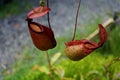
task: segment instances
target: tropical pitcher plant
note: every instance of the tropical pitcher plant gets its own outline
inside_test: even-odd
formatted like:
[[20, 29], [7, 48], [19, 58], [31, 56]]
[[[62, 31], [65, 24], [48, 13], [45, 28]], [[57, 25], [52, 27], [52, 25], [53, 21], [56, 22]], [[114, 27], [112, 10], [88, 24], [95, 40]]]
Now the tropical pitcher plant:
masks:
[[71, 41], [65, 43], [66, 46], [65, 51], [66, 54], [69, 59], [76, 61], [80, 60], [90, 54], [96, 49], [102, 46], [107, 39], [107, 33], [104, 27], [100, 24], [98, 25], [99, 27], [99, 36], [100, 40], [99, 43], [94, 43], [96, 42], [89, 41], [86, 39], [78, 40], [74, 40], [75, 38], [77, 24], [77, 20], [80, 6], [81, 0], [79, 0], [78, 8], [76, 14], [76, 19], [75, 24], [73, 37]]
[[35, 46], [39, 49], [43, 51], [47, 51], [46, 50], [54, 48], [56, 45], [56, 41], [54, 37], [53, 31], [52, 31], [51, 27], [48, 27], [39, 23], [33, 21], [34, 18], [39, 18], [47, 14], [50, 10], [50, 8], [46, 6], [41, 6], [37, 7], [33, 10], [28, 13], [27, 17], [26, 21], [27, 19], [29, 31], [33, 42]]
[[[49, 1], [47, 0], [46, 3], [46, 5], [42, 3], [39, 7], [37, 7], [29, 12], [27, 16], [27, 19], [26, 19], [28, 23], [29, 33], [30, 31], [31, 38], [34, 44], [39, 50], [46, 51], [50, 49], [53, 49], [56, 45], [57, 44], [55, 39], [53, 31], [50, 24], [50, 20], [49, 13], [51, 9], [49, 7]], [[80, 6], [81, 0], [79, 0], [78, 8], [77, 9], [75, 22], [74, 31], [73, 37], [71, 41], [65, 42], [65, 46], [66, 46], [65, 50], [64, 50], [67, 57], [70, 59], [74, 61], [77, 61], [82, 59], [93, 52], [95, 50], [103, 45], [107, 39], [107, 33], [105, 29], [102, 24], [97, 25], [99, 26], [99, 39], [100, 39], [99, 43], [94, 43], [96, 42], [89, 41], [86, 39], [79, 40], [75, 40], [75, 39], [77, 24], [78, 15]], [[38, 18], [40, 18], [46, 15], [47, 15], [48, 21], [49, 26], [46, 26], [40, 23], [34, 22], [33, 19]], [[48, 58], [48, 62], [50, 63], [50, 61]], [[52, 72], [51, 73], [52, 75]]]
[[[44, 25], [33, 21], [34, 18], [38, 18], [42, 17], [47, 14], [49, 14], [50, 9], [49, 7], [44, 5], [39, 5], [41, 6], [37, 7], [29, 12], [27, 16], [27, 19], [26, 19], [28, 23], [28, 26], [31, 37], [34, 44], [37, 48], [43, 51], [47, 51], [46, 50], [54, 48], [56, 46], [56, 42], [53, 31], [52, 32], [51, 26], [48, 27]], [[74, 40], [76, 31], [77, 23], [78, 14], [80, 6], [81, 0], [79, 0], [79, 3], [76, 16], [75, 26], [73, 39], [70, 41], [65, 43], [66, 46], [65, 51], [66, 54], [70, 59], [75, 60], [79, 60], [83, 58], [92, 52], [96, 49], [102, 46], [106, 40], [107, 38], [107, 33], [104, 27], [100, 24], [99, 25], [99, 34], [100, 40], [98, 44], [97, 44], [94, 42], [89, 41], [85, 39], [79, 40]]]

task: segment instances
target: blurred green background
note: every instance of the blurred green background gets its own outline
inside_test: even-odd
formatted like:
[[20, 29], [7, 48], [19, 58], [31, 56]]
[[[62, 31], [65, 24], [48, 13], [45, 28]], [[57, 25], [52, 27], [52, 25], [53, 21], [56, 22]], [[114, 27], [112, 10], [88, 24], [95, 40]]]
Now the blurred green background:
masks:
[[[1, 0], [0, 3], [0, 11], [1, 9], [0, 14], [0, 18], [3, 18], [15, 15], [19, 15], [27, 10], [29, 10], [29, 6], [28, 8], [30, 2], [28, 1], [30, 0], [20, 0], [22, 1], [16, 0]], [[27, 6], [25, 6], [26, 4], [27, 2]]]
[[[6, 45], [7, 43], [4, 45], [0, 47], [1, 50], [0, 55], [1, 60], [0, 63], [1, 74], [0, 79], [7, 80], [51, 80], [50, 78], [50, 74], [45, 52], [39, 50], [35, 48], [31, 41], [29, 33], [26, 28], [22, 27], [27, 25], [28, 24], [24, 21], [28, 12], [31, 8], [31, 6], [33, 7], [37, 5], [38, 7], [38, 0], [35, 0], [34, 4], [31, 0], [20, 0], [22, 1], [14, 0], [1, 0], [0, 3], [0, 31], [0, 41], [1, 39], [0, 45], [4, 44], [5, 39], [9, 39], [11, 38], [16, 39], [16, 43], [15, 41], [9, 43], [9, 45]], [[113, 23], [108, 26], [111, 26], [110, 29], [107, 29], [108, 34], [108, 38], [105, 44], [100, 48], [96, 50], [91, 54], [83, 59], [79, 61], [72, 61], [67, 58], [64, 52], [65, 46], [65, 42], [69, 41], [71, 39], [73, 32], [73, 25], [72, 27], [62, 28], [58, 27], [60, 28], [52, 27], [55, 32], [56, 38], [57, 42], [57, 46], [53, 49], [48, 51], [49, 52], [52, 65], [54, 72], [54, 80], [120, 80], [120, 44], [119, 46], [120, 40], [120, 25], [119, 10], [118, 8], [117, 13], [118, 11], [117, 18], [114, 23]], [[81, 5], [81, 9], [80, 16], [83, 16], [83, 18], [79, 17], [79, 22], [82, 20], [84, 21], [83, 23], [78, 23], [77, 33], [76, 35], [76, 39], [82, 39], [88, 37], [92, 32], [96, 30], [99, 23], [104, 23], [110, 18], [116, 18], [114, 8], [113, 11], [107, 10], [105, 12], [106, 16], [107, 15], [107, 19], [105, 15], [99, 15], [98, 13], [97, 17], [90, 13], [84, 20], [84, 16], [82, 15], [89, 8], [88, 6], [85, 10], [84, 7], [92, 3], [88, 3], [84, 0]], [[58, 17], [60, 17], [64, 18], [65, 17], [65, 13], [61, 11], [61, 14], [53, 13], [52, 12], [51, 18], [52, 19], [59, 20], [57, 23], [53, 20], [50, 21], [53, 23], [52, 25], [59, 25], [57, 24], [62, 19]], [[68, 1], [63, 0], [63, 3], [60, 1], [51, 0], [50, 3], [51, 3], [52, 10], [53, 12], [56, 5], [56, 4], [60, 4], [66, 8], [64, 5], [69, 5], [73, 7], [74, 5], [70, 5], [74, 2], [68, 3], [64, 3]], [[8, 54], [2, 50], [6, 50], [10, 50], [8, 49], [14, 45], [15, 44], [17, 44], [17, 47], [13, 49], [13, 50], [18, 48], [19, 49], [13, 53], [15, 54], [12, 54], [8, 51]], [[9, 59], [8, 60], [9, 55], [6, 59], [2, 58], [4, 54], [10, 55], [10, 56], [14, 56], [14, 61], [11, 63], [9, 63]], [[4, 30], [5, 26], [6, 28], [5, 21], [9, 20], [8, 21], [8, 22], [13, 20], [13, 22]], [[7, 29], [12, 31], [10, 32], [11, 33], [5, 34], [9, 38], [4, 38], [3, 34], [4, 36], [5, 31], [7, 33]], [[97, 6], [101, 4], [103, 0], [96, 0], [96, 5]], [[116, 3], [119, 9], [120, 6], [120, 1], [118, 0], [114, 0], [118, 3]], [[22, 39], [19, 35], [25, 35], [21, 33], [24, 33], [28, 35], [22, 36], [26, 39]], [[75, 17], [73, 17], [70, 21], [71, 21], [74, 26], [74, 21]], [[94, 39], [93, 40], [97, 42], [99, 40], [98, 37]], [[77, 7], [74, 7], [71, 11], [75, 12], [76, 8]], [[11, 35], [16, 37], [9, 37], [9, 35], [8, 34], [12, 34], [14, 31], [13, 35]], [[9, 64], [4, 64], [4, 60], [6, 60], [6, 63], [8, 62], [8, 63]], [[67, 19], [69, 22], [69, 17], [65, 18], [67, 22]], [[106, 3], [109, 3], [109, 0], [106, 0]], [[73, 3], [75, 3], [75, 6], [77, 5], [77, 1]], [[57, 31], [58, 29], [60, 29], [60, 33], [59, 30], [57, 35]], [[101, 8], [108, 7], [110, 6], [105, 6]], [[114, 6], [115, 2], [111, 5]], [[100, 13], [97, 9], [96, 7], [97, 12]], [[54, 18], [52, 18], [54, 16], [58, 16]], [[42, 20], [46, 21], [46, 18]], [[16, 18], [21, 19], [17, 21], [18, 20]], [[20, 45], [19, 43], [18, 45], [19, 41], [20, 39]], [[4, 47], [9, 47], [7, 49]], [[56, 10], [56, 12], [60, 12], [58, 11]], [[63, 31], [63, 29], [65, 30], [67, 31]], [[14, 28], [10, 27], [13, 26]], [[54, 5], [52, 5], [53, 2]], [[40, 20], [35, 20], [38, 21]], [[45, 23], [47, 22], [42, 22]], [[23, 25], [20, 24], [22, 23]], [[21, 27], [23, 28], [18, 28]], [[3, 42], [1, 41], [4, 40]]]

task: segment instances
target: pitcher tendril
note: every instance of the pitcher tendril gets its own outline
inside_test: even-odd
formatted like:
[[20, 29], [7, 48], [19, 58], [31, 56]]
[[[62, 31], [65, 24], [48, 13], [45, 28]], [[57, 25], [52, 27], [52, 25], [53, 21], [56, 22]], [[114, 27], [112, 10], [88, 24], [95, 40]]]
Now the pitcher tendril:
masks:
[[[49, 12], [47, 14], [48, 23], [50, 30], [51, 28], [50, 19]], [[47, 0], [47, 7], [49, 7], [49, 0]]]
[[77, 24], [78, 20], [78, 15], [80, 7], [81, 1], [82, 0], [79, 0], [78, 6], [76, 14], [76, 18], [75, 23], [73, 36], [72, 41], [74, 40], [76, 33]]

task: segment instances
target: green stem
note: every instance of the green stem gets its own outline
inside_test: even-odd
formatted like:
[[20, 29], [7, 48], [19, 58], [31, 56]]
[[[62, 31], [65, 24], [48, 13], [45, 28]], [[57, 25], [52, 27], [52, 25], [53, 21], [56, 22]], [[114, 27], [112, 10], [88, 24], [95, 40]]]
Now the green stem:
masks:
[[77, 7], [76, 17], [74, 29], [74, 32], [72, 40], [73, 41], [75, 37], [76, 33], [77, 24], [78, 20], [78, 15], [80, 7], [81, 1], [82, 0], [79, 0], [78, 9]]
[[115, 63], [119, 61], [120, 61], [120, 57], [117, 57], [115, 58], [111, 61], [109, 63], [106, 67], [105, 65], [105, 69], [107, 80], [112, 80], [112, 76], [111, 78], [112, 73], [110, 71], [110, 67]]
[[53, 76], [54, 74], [53, 70], [50, 59], [48, 52], [49, 51], [46, 51], [46, 55], [49, 67], [50, 71], [50, 74], [51, 80], [54, 80]]

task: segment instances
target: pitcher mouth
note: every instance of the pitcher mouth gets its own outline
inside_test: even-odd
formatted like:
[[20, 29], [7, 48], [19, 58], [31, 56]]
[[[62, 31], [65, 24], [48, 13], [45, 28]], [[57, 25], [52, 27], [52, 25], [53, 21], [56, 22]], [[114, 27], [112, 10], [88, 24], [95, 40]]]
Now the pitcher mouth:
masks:
[[36, 33], [41, 33], [45, 30], [42, 28], [44, 26], [35, 22], [30, 22], [28, 25], [30, 29], [31, 30]]

